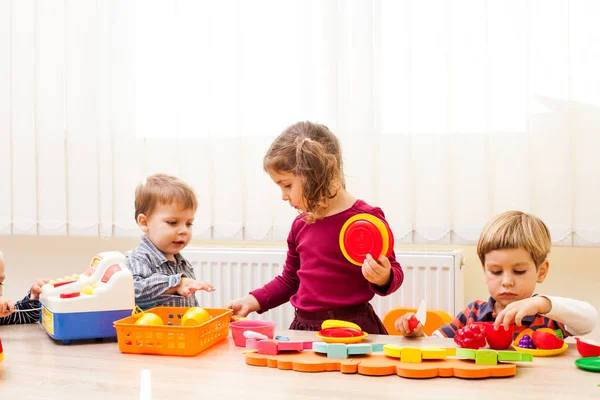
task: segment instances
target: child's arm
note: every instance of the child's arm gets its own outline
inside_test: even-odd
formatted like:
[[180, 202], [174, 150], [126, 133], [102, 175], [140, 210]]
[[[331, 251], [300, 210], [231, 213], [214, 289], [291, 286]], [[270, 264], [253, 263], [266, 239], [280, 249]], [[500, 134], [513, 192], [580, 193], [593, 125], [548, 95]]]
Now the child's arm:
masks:
[[396, 320], [395, 324], [395, 328], [400, 332], [402, 336], [407, 337], [419, 337], [424, 336], [423, 326], [420, 321], [417, 326], [412, 330], [410, 329], [409, 322], [412, 316], [415, 316], [415, 313], [406, 313]]
[[[399, 263], [395, 257], [393, 250], [388, 260], [387, 256], [381, 255], [376, 259], [371, 255], [367, 255], [367, 258], [363, 264], [362, 269], [363, 275], [370, 283], [371, 290], [376, 294], [384, 296], [394, 293], [402, 284], [404, 277], [403, 271]], [[383, 211], [380, 208], [376, 207], [371, 210], [372, 214], [380, 219], [387, 225]]]
[[[40, 304], [37, 298], [32, 298], [34, 292], [30, 291], [23, 299], [17, 302], [12, 307], [12, 302], [10, 312], [0, 319], [0, 325], [24, 324], [35, 323], [39, 321], [39, 312]], [[2, 315], [2, 299], [0, 299], [0, 315]], [[16, 310], [24, 312], [15, 313]]]
[[8, 316], [13, 313], [14, 309], [14, 306], [12, 302], [6, 299], [2, 298], [0, 298], [0, 318], [4, 319], [3, 318]]
[[507, 326], [513, 323], [521, 327], [523, 317], [539, 314], [563, 324], [567, 332], [572, 335], [581, 335], [591, 332], [595, 326], [598, 314], [594, 307], [589, 303], [568, 298], [539, 295], [533, 297], [517, 301], [508, 305], [505, 309], [498, 314], [494, 326], [498, 327], [501, 325]]
[[[261, 288], [254, 290], [247, 296], [241, 299], [235, 300], [229, 304], [236, 307], [241, 310], [235, 315], [244, 316], [240, 312], [248, 310], [248, 312], [257, 311], [261, 313], [265, 312], [289, 301], [290, 299], [298, 290], [300, 282], [297, 273], [300, 267], [300, 257], [296, 249], [295, 236], [296, 229], [299, 219], [296, 219], [288, 236], [288, 249], [285, 266], [283, 272]], [[258, 309], [255, 308], [258, 304]]]
[[573, 336], [584, 335], [592, 331], [596, 325], [598, 314], [595, 308], [589, 303], [573, 299], [553, 296], [537, 296], [547, 298], [551, 304], [551, 310], [544, 315], [547, 317], [565, 325], [565, 330]]
[[134, 279], [134, 287], [136, 303], [143, 309], [147, 309], [159, 305], [159, 300], [160, 296], [177, 293], [186, 296], [190, 295], [197, 290], [201, 290], [214, 291], [212, 285], [189, 278], [185, 277], [183, 273], [168, 275], [154, 272], [143, 258], [133, 257], [128, 258], [128, 267], [132, 272]]

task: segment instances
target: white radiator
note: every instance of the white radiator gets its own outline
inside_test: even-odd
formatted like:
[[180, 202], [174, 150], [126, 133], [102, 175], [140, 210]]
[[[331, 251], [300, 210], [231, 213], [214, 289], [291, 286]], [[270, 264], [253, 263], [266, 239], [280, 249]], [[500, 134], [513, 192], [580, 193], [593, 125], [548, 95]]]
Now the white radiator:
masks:
[[[429, 309], [443, 310], [454, 316], [464, 307], [463, 298], [462, 250], [421, 249], [419, 250], [397, 251], [396, 256], [402, 267], [405, 275], [403, 284], [394, 294], [385, 297], [377, 296], [370, 302], [381, 319], [390, 310], [397, 307], [416, 307], [423, 298]], [[287, 249], [283, 248], [231, 248], [189, 247], [181, 253], [192, 263], [197, 279], [205, 280], [215, 285], [216, 291], [212, 293], [197, 292], [198, 299], [202, 307], [225, 307], [230, 300], [244, 296], [250, 291], [263, 285], [282, 272]], [[293, 308], [288, 303], [260, 315], [253, 313], [248, 318], [265, 319], [276, 321], [278, 329], [287, 329], [293, 320]]]

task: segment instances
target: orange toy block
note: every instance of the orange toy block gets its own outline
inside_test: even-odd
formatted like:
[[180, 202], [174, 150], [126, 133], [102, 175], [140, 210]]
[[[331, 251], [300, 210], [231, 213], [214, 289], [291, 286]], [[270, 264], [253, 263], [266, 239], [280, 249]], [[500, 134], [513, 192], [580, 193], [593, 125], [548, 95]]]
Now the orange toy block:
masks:
[[456, 359], [430, 360], [424, 360], [420, 363], [404, 363], [381, 354], [371, 354], [357, 358], [332, 360], [323, 355], [310, 351], [272, 355], [253, 353], [245, 354], [245, 360], [248, 365], [275, 368], [305, 372], [315, 372], [338, 371], [347, 374], [357, 373], [363, 375], [380, 376], [396, 374], [401, 377], [410, 378], [458, 377], [468, 379], [475, 379], [495, 377], [509, 377], [515, 375], [517, 366], [513, 364], [483, 365], [477, 365], [473, 361]]

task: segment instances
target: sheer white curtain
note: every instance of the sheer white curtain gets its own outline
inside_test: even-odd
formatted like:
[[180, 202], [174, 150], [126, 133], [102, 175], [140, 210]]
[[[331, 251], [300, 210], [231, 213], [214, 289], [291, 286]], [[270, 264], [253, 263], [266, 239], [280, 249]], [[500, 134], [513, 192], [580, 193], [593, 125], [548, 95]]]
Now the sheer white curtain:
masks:
[[0, 233], [8, 234], [138, 236], [133, 216], [133, 188], [147, 173], [164, 172], [178, 175], [195, 187], [201, 200], [194, 231], [197, 239], [284, 240], [294, 215], [262, 170], [262, 157], [270, 142], [284, 127], [301, 119], [325, 123], [342, 141], [349, 192], [383, 208], [399, 242], [473, 242], [489, 216], [513, 208], [535, 213], [548, 223], [556, 244], [600, 244], [600, 131], [600, 47], [600, 4], [593, 0], [349, 1], [132, 1], [0, 0], [0, 211]]

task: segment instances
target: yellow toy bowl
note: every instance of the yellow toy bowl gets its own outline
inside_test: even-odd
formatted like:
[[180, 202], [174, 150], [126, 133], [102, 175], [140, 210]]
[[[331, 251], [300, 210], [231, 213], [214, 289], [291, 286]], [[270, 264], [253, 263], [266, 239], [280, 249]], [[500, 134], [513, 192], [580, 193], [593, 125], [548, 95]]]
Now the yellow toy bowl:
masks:
[[540, 357], [553, 356], [561, 354], [565, 352], [568, 348], [568, 344], [566, 343], [563, 344], [562, 348], [549, 350], [535, 349], [528, 349], [519, 347], [513, 343], [512, 346], [515, 351], [526, 354], [530, 354], [536, 357]]
[[[514, 350], [521, 353], [528, 354], [539, 357], [555, 356], [563, 353], [568, 349], [568, 344], [564, 343], [561, 348], [553, 349], [531, 349], [518, 347], [519, 342], [521, 338], [525, 335], [533, 336], [533, 331], [528, 328], [519, 333], [519, 334], [513, 342], [512, 346]], [[537, 330], [550, 333], [554, 333], [553, 329], [547, 328], [541, 328]]]
[[350, 337], [335, 337], [323, 336], [319, 334], [321, 333], [317, 333], [316, 336], [324, 342], [327, 343], [339, 343], [348, 344], [359, 343], [369, 335], [366, 333], [362, 333], [364, 334], [360, 336]]

